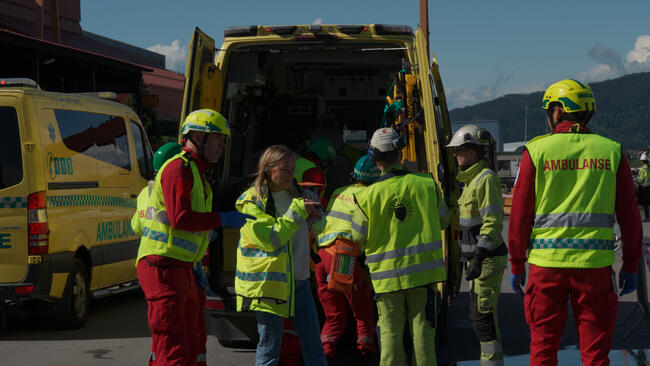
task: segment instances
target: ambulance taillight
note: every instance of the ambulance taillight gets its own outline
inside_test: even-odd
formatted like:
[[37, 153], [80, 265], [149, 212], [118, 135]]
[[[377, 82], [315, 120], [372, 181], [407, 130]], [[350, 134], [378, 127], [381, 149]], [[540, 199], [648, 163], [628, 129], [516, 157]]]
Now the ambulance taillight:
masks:
[[28, 196], [28, 255], [40, 255], [48, 253], [49, 247], [49, 230], [46, 209], [46, 200], [45, 191], [42, 191], [33, 193]]

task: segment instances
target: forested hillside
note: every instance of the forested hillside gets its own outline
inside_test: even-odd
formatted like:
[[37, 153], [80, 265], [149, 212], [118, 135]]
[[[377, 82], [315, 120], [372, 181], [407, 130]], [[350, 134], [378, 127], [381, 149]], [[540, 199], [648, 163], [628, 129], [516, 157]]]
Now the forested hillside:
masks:
[[[650, 72], [627, 75], [614, 79], [590, 84], [595, 95], [597, 106], [597, 112], [588, 125], [593, 131], [621, 142], [625, 149], [638, 149], [647, 148], [650, 144]], [[540, 107], [543, 91], [529, 94], [510, 94], [488, 102], [462, 108], [455, 109], [450, 112], [451, 121], [499, 120], [501, 142], [523, 141], [524, 135], [526, 110], [528, 123], [527, 134], [528, 139], [546, 132], [545, 114]]]

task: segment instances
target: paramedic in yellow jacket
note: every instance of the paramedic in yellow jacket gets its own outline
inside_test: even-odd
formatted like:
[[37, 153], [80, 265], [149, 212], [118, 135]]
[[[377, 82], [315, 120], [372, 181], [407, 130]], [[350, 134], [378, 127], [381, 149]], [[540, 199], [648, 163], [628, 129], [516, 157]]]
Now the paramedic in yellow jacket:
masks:
[[481, 353], [481, 365], [503, 365], [503, 354], [497, 314], [497, 307], [503, 274], [507, 264], [507, 248], [501, 235], [504, 216], [500, 180], [494, 171], [490, 169], [486, 156], [493, 140], [488, 131], [471, 124], [462, 127], [455, 133], [447, 147], [452, 149], [460, 169], [457, 178], [460, 182], [464, 183], [464, 189], [458, 203], [460, 211], [460, 222], [459, 243], [461, 247], [461, 259], [465, 264], [466, 276], [470, 289], [470, 317], [475, 332], [480, 341]]
[[443, 255], [441, 228], [448, 224], [449, 213], [443, 197], [431, 174], [410, 173], [401, 167], [401, 151], [406, 144], [393, 128], [387, 127], [375, 131], [370, 142], [369, 153], [382, 172], [382, 177], [376, 182], [354, 195], [356, 204], [352, 227], [353, 240], [365, 249], [366, 263], [369, 267], [372, 284], [377, 295], [378, 320], [381, 355], [380, 365], [407, 365], [407, 359], [402, 340], [407, 320], [413, 341], [414, 365], [436, 365], [435, 340], [436, 318], [436, 289], [434, 284], [447, 280]]
[[255, 216], [258, 220], [249, 222], [240, 229], [240, 240], [237, 250], [237, 265], [235, 283], [238, 311], [255, 311], [258, 324], [259, 342], [257, 346], [256, 366], [269, 366], [277, 364], [280, 352], [283, 332], [283, 318], [291, 318], [296, 329], [306, 365], [327, 365], [320, 339], [320, 329], [309, 281], [310, 274], [309, 259], [310, 244], [309, 239], [310, 224], [321, 219], [322, 209], [316, 195], [307, 190], [303, 191], [294, 181], [296, 155], [284, 145], [275, 145], [266, 149], [260, 158], [255, 183], [239, 197], [236, 203], [236, 209], [243, 213]]
[[[352, 241], [352, 219], [355, 209], [354, 194], [361, 191], [378, 179], [381, 173], [374, 163], [365, 154], [357, 161], [352, 174], [353, 184], [339, 188], [333, 192], [327, 211], [324, 230], [318, 234], [319, 255], [321, 260], [316, 266], [315, 275], [318, 288], [318, 297], [325, 314], [325, 322], [321, 331], [321, 338], [327, 359], [333, 359], [336, 354], [337, 346], [348, 324], [348, 315], [351, 310], [356, 324], [357, 348], [368, 361], [376, 357], [376, 348], [374, 343], [375, 327], [375, 308], [371, 294], [372, 288], [364, 269], [354, 254], [358, 254], [358, 245]], [[336, 281], [336, 270], [337, 266], [344, 267], [342, 272], [352, 271], [346, 274], [345, 289], [338, 288], [332, 283]]]

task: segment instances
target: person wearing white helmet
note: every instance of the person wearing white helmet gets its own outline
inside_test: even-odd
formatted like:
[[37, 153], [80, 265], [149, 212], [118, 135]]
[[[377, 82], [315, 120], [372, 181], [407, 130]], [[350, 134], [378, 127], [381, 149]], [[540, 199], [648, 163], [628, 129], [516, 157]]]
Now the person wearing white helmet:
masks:
[[393, 128], [387, 127], [375, 131], [370, 142], [368, 154], [382, 172], [382, 176], [373, 184], [354, 194], [356, 206], [352, 220], [352, 239], [364, 250], [373, 286], [377, 295], [378, 321], [382, 365], [404, 365], [408, 363], [403, 343], [404, 330], [407, 323], [412, 336], [414, 365], [433, 365], [437, 364], [435, 350], [437, 284], [447, 279], [442, 248], [442, 228], [449, 224], [449, 212], [441, 192], [431, 174], [407, 172], [401, 165], [401, 150], [406, 146], [403, 139]]
[[647, 152], [643, 152], [640, 157], [640, 159], [642, 166], [639, 170], [636, 180], [638, 187], [638, 204], [643, 207], [645, 216], [644, 221], [650, 221], [650, 214], [649, 210], [650, 200], [650, 174], [649, 161]]
[[507, 248], [501, 235], [504, 217], [500, 180], [496, 173], [489, 168], [489, 163], [485, 157], [493, 141], [489, 132], [474, 125], [470, 124], [462, 127], [454, 134], [447, 148], [452, 149], [460, 169], [456, 179], [465, 184], [462, 194], [458, 201], [460, 209], [460, 230], [458, 239], [461, 251], [461, 260], [465, 263], [466, 279], [469, 283], [470, 295], [470, 318], [475, 332], [480, 341], [482, 365], [503, 365], [503, 354], [497, 312], [503, 274], [507, 265]]

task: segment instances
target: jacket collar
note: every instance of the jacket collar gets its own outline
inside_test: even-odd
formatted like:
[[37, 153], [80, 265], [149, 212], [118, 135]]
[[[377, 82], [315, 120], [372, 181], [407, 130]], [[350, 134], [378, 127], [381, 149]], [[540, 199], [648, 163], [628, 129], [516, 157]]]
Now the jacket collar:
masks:
[[202, 173], [210, 167], [210, 164], [204, 161], [200, 156], [190, 149], [184, 146], [182, 150], [190, 154], [193, 160], [197, 166], [199, 173]]
[[468, 168], [464, 170], [459, 171], [457, 176], [457, 180], [467, 184], [473, 180], [477, 175], [487, 167], [485, 159], [480, 159], [480, 160]]
[[578, 133], [591, 133], [591, 131], [584, 125], [574, 122], [568, 121], [564, 121], [557, 124], [553, 132], [554, 133], [567, 133], [571, 132]]

